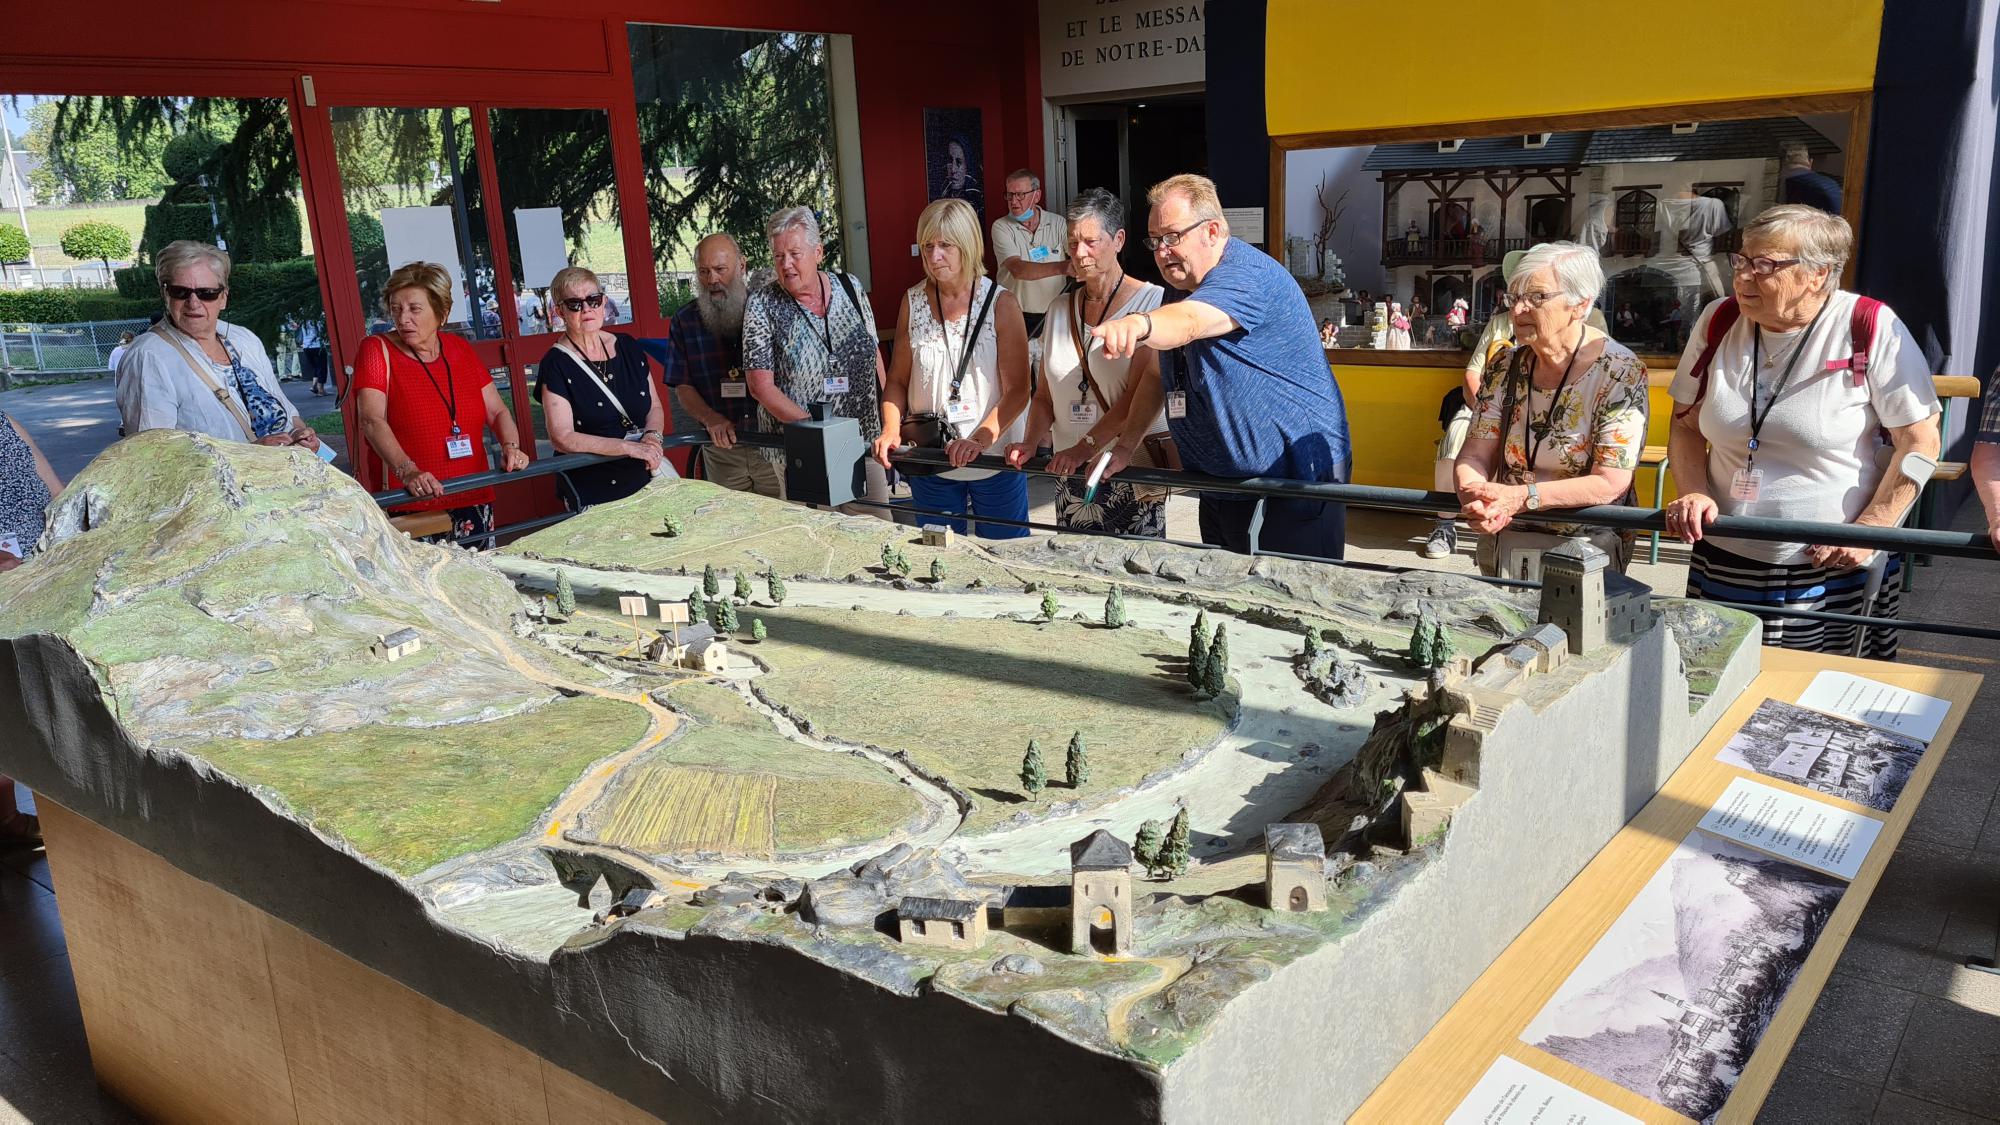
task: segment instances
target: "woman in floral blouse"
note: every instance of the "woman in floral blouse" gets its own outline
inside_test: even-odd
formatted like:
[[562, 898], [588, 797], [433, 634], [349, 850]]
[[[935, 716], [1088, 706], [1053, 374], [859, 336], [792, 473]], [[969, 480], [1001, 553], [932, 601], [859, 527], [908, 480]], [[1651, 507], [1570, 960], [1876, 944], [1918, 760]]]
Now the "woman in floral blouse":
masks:
[[1497, 538], [1505, 529], [1590, 538], [1623, 572], [1631, 554], [1632, 534], [1543, 519], [1542, 512], [1619, 502], [1628, 496], [1644, 442], [1648, 416], [1647, 368], [1631, 351], [1586, 322], [1605, 281], [1596, 252], [1575, 243], [1557, 242], [1534, 246], [1519, 262], [1503, 300], [1512, 317], [1517, 344], [1490, 366], [1498, 374], [1481, 388], [1472, 428], [1454, 468], [1463, 517], [1481, 534], [1477, 556], [1484, 573], [1497, 574], [1501, 555]]

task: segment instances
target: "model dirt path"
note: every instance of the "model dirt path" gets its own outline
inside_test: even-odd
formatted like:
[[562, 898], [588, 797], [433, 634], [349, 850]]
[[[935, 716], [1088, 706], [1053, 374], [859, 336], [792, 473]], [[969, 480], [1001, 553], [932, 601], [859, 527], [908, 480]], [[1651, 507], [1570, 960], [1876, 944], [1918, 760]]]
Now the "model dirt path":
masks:
[[[1369, 695], [1355, 707], [1337, 711], [1303, 690], [1291, 665], [1301, 642], [1298, 636], [1233, 617], [1228, 620], [1235, 675], [1240, 687], [1240, 719], [1209, 752], [1168, 780], [1119, 796], [1095, 807], [952, 839], [944, 846], [966, 869], [1032, 876], [1067, 870], [1069, 844], [1098, 827], [1130, 838], [1145, 819], [1169, 820], [1184, 802], [1196, 832], [1195, 855], [1207, 859], [1257, 844], [1266, 825], [1302, 805], [1364, 742], [1376, 710], [1391, 704], [1402, 683], [1371, 666]], [[1041, 596], [1017, 591], [974, 590], [933, 593], [862, 584], [798, 581], [788, 583], [786, 606], [844, 609], [857, 605], [889, 615], [904, 611], [917, 616], [1037, 615]], [[679, 601], [700, 583], [701, 577], [600, 571], [564, 564], [574, 588]], [[1142, 588], [1126, 588], [1130, 623], [1171, 638], [1185, 638], [1193, 610], [1146, 597]], [[494, 560], [505, 573], [526, 584], [552, 588], [556, 564], [502, 556]], [[771, 865], [788, 875], [811, 878], [848, 865], [836, 859]], [[1064, 596], [1064, 610], [1095, 613], [1101, 600]]]

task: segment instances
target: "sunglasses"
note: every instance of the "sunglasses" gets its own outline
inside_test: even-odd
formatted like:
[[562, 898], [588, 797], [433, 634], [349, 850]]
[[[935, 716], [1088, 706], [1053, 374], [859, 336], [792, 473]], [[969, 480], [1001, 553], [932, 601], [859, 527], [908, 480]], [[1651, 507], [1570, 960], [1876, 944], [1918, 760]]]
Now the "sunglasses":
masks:
[[167, 294], [173, 301], [184, 301], [191, 297], [196, 297], [205, 303], [211, 303], [217, 300], [227, 291], [225, 287], [195, 287], [169, 284], [162, 287]]
[[563, 308], [570, 312], [582, 312], [586, 307], [594, 309], [602, 307], [606, 297], [601, 291], [584, 297], [575, 297], [562, 299], [560, 303]]

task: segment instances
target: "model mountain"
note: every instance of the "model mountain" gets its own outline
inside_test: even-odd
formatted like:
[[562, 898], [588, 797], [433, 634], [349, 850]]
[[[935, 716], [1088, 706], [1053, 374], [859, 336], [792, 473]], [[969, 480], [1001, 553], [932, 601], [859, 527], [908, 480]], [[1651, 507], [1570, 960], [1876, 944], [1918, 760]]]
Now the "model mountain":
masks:
[[[506, 637], [521, 599], [504, 579], [463, 552], [414, 543], [395, 529], [357, 483], [309, 454], [157, 429], [116, 443], [77, 476], [55, 505], [38, 555], [0, 578], [0, 636], [57, 635], [91, 665], [116, 714], [141, 742], [181, 746], [216, 738], [276, 739], [381, 724], [425, 727], [495, 718], [544, 704], [556, 694], [515, 671]], [[413, 629], [422, 647], [392, 663], [370, 649], [381, 637]]]

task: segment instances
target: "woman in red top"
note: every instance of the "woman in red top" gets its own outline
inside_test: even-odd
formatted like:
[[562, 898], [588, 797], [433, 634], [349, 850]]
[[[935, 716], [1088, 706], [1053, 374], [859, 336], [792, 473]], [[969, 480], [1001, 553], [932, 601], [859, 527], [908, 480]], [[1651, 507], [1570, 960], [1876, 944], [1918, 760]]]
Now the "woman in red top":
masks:
[[464, 338], [439, 332], [453, 304], [451, 275], [440, 265], [415, 261], [395, 271], [386, 283], [384, 303], [393, 330], [364, 340], [353, 366], [360, 428], [392, 474], [390, 488], [400, 484], [419, 500], [394, 509], [397, 513], [447, 509], [454, 524], [451, 533], [435, 537], [482, 547], [491, 546], [493, 490], [486, 488], [445, 495], [445, 481], [490, 470], [483, 432], [490, 427], [501, 443], [504, 471], [513, 472], [528, 465], [516, 426], [483, 364]]

